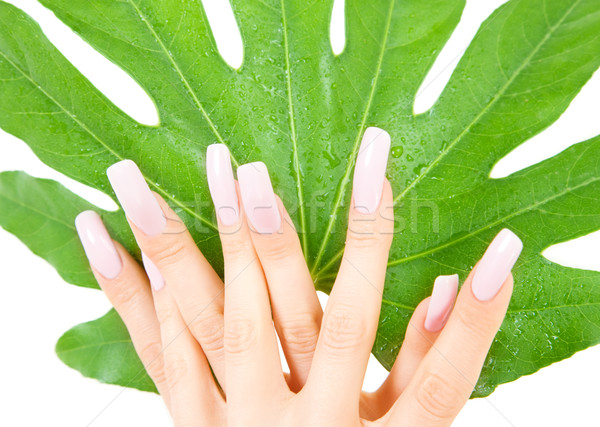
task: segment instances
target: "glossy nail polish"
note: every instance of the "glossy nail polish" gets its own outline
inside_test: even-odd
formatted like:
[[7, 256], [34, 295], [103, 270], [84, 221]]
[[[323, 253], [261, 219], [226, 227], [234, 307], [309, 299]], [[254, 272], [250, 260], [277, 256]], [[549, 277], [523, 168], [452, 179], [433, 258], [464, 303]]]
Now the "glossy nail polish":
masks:
[[93, 211], [84, 211], [77, 216], [75, 220], [75, 225], [87, 257], [90, 263], [98, 273], [108, 279], [114, 279], [119, 275], [122, 269], [122, 262], [110, 236], [107, 231], [99, 215]]
[[281, 225], [281, 218], [271, 183], [266, 165], [261, 162], [256, 162], [243, 165], [238, 168], [237, 173], [244, 210], [251, 224], [256, 231], [262, 234], [269, 234], [277, 232]]
[[223, 144], [212, 144], [207, 149], [206, 164], [208, 184], [217, 215], [221, 223], [226, 226], [235, 224], [239, 218], [239, 206], [230, 158], [230, 154], [228, 148]]
[[353, 194], [354, 208], [361, 213], [370, 214], [374, 213], [379, 206], [381, 199], [391, 141], [390, 136], [386, 131], [375, 127], [370, 127], [365, 130], [358, 154], [354, 173], [353, 188]]
[[432, 332], [436, 332], [442, 329], [447, 320], [457, 295], [458, 285], [458, 275], [450, 275], [448, 276], [440, 276], [436, 278], [433, 289], [424, 325], [426, 330]]
[[142, 252], [142, 259], [145, 270], [150, 282], [151, 286], [154, 291], [159, 291], [164, 288], [165, 284], [164, 278], [154, 263]]
[[150, 190], [142, 174], [136, 164], [130, 160], [124, 160], [110, 166], [107, 170], [107, 174], [110, 182], [123, 209], [130, 220], [148, 236], [154, 236], [160, 234], [164, 229], [166, 225], [166, 219], [156, 199]]
[[472, 292], [477, 299], [481, 301], [487, 301], [493, 298], [497, 294], [516, 262], [522, 250], [523, 245], [520, 239], [511, 231], [507, 229], [503, 229], [494, 239], [489, 246], [477, 267], [472, 282]]

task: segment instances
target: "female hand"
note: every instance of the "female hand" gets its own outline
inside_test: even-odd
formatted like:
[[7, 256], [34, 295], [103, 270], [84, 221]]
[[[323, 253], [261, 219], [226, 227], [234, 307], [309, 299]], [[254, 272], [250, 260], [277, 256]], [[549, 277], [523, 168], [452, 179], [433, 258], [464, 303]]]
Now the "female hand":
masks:
[[[261, 163], [244, 164], [237, 171], [239, 186], [234, 180], [227, 149], [222, 145], [210, 145], [207, 155], [208, 180], [216, 209], [225, 263], [224, 284], [199, 251], [182, 222], [158, 195], [150, 191], [135, 163], [126, 160], [109, 167], [109, 177], [143, 254], [145, 272], [119, 244], [111, 240], [98, 215], [90, 211], [80, 214], [75, 222], [96, 278], [126, 324], [138, 354], [168, 406], [176, 426], [328, 426], [369, 425], [448, 426], [470, 396], [490, 346], [507, 310], [513, 284], [510, 272], [523, 246], [518, 238], [507, 229], [499, 233], [461, 289], [455, 304], [458, 276], [441, 276], [435, 282], [432, 297], [424, 300], [414, 311], [400, 353], [386, 382], [376, 393], [362, 393], [361, 387], [377, 327], [388, 255], [393, 235], [393, 196], [384, 174], [391, 141], [386, 132], [370, 127], [365, 133], [355, 167], [353, 196], [344, 256], [324, 314], [322, 313], [295, 229], [281, 201], [274, 195], [265, 165]], [[277, 343], [277, 335], [290, 369], [289, 375], [283, 374]]]

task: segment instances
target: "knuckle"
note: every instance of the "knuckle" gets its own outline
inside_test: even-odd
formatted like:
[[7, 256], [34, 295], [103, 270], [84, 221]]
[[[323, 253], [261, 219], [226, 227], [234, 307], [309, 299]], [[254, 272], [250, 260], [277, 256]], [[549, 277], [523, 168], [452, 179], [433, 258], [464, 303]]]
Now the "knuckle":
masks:
[[229, 234], [225, 239], [222, 235], [222, 244], [223, 254], [225, 259], [237, 259], [239, 258], [244, 259], [248, 253], [252, 253], [253, 249], [251, 242], [240, 232], [236, 231], [235, 233]]
[[170, 390], [174, 390], [178, 388], [185, 380], [189, 375], [190, 370], [188, 363], [185, 359], [177, 357], [170, 360], [165, 366], [165, 375], [167, 379], [167, 383]]
[[129, 309], [135, 305], [139, 290], [134, 286], [130, 284], [119, 280], [109, 290], [105, 288], [105, 291], [108, 297], [117, 310], [121, 311]]
[[348, 234], [346, 245], [353, 248], [360, 249], [371, 248], [375, 246], [379, 243], [381, 237], [380, 233], [370, 227], [366, 227], [360, 230], [356, 227], [357, 228], [350, 228]]
[[336, 352], [354, 350], [360, 347], [364, 340], [366, 333], [365, 325], [362, 318], [353, 310], [346, 308], [342, 308], [331, 312], [327, 317], [324, 323], [323, 330], [323, 334], [322, 338], [324, 347], [331, 352]]
[[163, 268], [176, 266], [181, 264], [188, 254], [187, 247], [183, 239], [173, 239], [169, 238], [168, 241], [161, 241], [160, 246], [156, 247], [151, 251], [152, 257], [155, 261], [157, 265]]
[[166, 373], [164, 367], [164, 365], [161, 361], [160, 363], [154, 363], [147, 367], [146, 368], [147, 373], [153, 381], [159, 392], [159, 394], [163, 392], [165, 386], [169, 387], [168, 386], [168, 381]]
[[252, 348], [257, 340], [257, 329], [255, 324], [251, 320], [243, 318], [233, 318], [227, 320], [225, 323], [225, 328], [224, 341], [226, 352], [232, 355], [245, 356]]
[[462, 331], [469, 336], [477, 340], [487, 338], [493, 329], [492, 325], [493, 321], [487, 311], [470, 305], [460, 307], [456, 312], [456, 315]]
[[212, 314], [205, 316], [201, 316], [191, 323], [190, 327], [192, 334], [200, 344], [205, 353], [212, 353], [222, 351], [224, 347], [224, 329], [223, 316], [216, 314]]
[[157, 316], [159, 323], [163, 326], [176, 321], [178, 319], [179, 315], [178, 309], [174, 306], [169, 306], [171, 307], [167, 307], [157, 310]]
[[393, 220], [379, 215], [375, 217], [352, 216], [349, 221], [346, 245], [360, 249], [367, 248], [371, 248], [375, 246], [380, 247], [389, 247], [392, 241], [394, 230], [394, 224]]
[[142, 363], [149, 364], [158, 359], [159, 359], [162, 351], [162, 347], [161, 343], [157, 342], [153, 342], [146, 345], [140, 349], [139, 354]]
[[275, 234], [274, 235], [264, 236], [266, 242], [260, 246], [260, 252], [263, 257], [271, 261], [282, 261], [296, 255], [295, 245], [289, 243], [284, 237], [283, 235]]
[[304, 313], [295, 317], [276, 319], [276, 323], [280, 326], [282, 342], [294, 355], [312, 355], [318, 339], [320, 326], [319, 316], [311, 313]]
[[451, 380], [434, 373], [430, 373], [425, 376], [424, 380], [417, 389], [416, 398], [417, 403], [430, 421], [441, 421], [453, 418], [462, 406], [463, 394], [459, 387], [453, 384]]
[[147, 345], [141, 349], [139, 353], [140, 359], [144, 365], [148, 375], [152, 378], [155, 383], [162, 383], [166, 380], [163, 363], [162, 354], [162, 347], [161, 343], [155, 342]]

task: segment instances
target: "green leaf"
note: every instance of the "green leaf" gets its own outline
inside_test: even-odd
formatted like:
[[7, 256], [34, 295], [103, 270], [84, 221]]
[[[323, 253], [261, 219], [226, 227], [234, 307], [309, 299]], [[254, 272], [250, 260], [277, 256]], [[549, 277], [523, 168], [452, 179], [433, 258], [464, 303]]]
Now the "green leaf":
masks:
[[[22, 171], [0, 172], [0, 226], [19, 237], [33, 253], [43, 258], [53, 265], [64, 280], [70, 283], [85, 287], [98, 288], [98, 285], [92, 273], [75, 230], [74, 219], [78, 213], [95, 207], [66, 189], [55, 181], [33, 178]], [[120, 236], [120, 240], [135, 253], [132, 236], [126, 227], [126, 222], [121, 214], [105, 212], [102, 216], [109, 229], [113, 230], [113, 235]]]
[[81, 372], [84, 376], [97, 379], [108, 384], [119, 384], [145, 391], [156, 392], [155, 385], [147, 374], [136, 353], [127, 330], [116, 311], [112, 308], [106, 315], [93, 321], [81, 324], [67, 331], [59, 340], [56, 346], [56, 352], [59, 358], [67, 365]]
[[[301, 234], [302, 244], [318, 290], [330, 291], [344, 242], [353, 166], [362, 133], [367, 126], [382, 126], [392, 135], [393, 147], [388, 173], [395, 194], [397, 233], [391, 253], [379, 329], [373, 352], [388, 369], [392, 366], [414, 307], [430, 293], [435, 276], [457, 272], [464, 278], [496, 232], [507, 226], [523, 238], [525, 250], [514, 272], [516, 285], [509, 312], [491, 351], [473, 396], [486, 396], [499, 384], [510, 381], [600, 342], [600, 274], [558, 266], [541, 256], [544, 248], [600, 229], [599, 137], [579, 143], [550, 159], [500, 180], [488, 177], [493, 166], [509, 152], [556, 121], [600, 64], [600, 0], [512, 0], [497, 9], [482, 25], [433, 108], [416, 116], [412, 109], [418, 89], [460, 19], [465, 0], [416, 0], [346, 1], [346, 47], [340, 55], [333, 55], [328, 38], [332, 1], [268, 0], [230, 0], [244, 41], [244, 61], [240, 69], [231, 69], [219, 55], [201, 1], [164, 2], [157, 0], [42, 0], [65, 24], [130, 75], [147, 91], [159, 110], [159, 126], [142, 126], [117, 108], [93, 86], [49, 43], [35, 22], [13, 6], [0, 2], [0, 127], [27, 142], [40, 159], [63, 174], [112, 195], [104, 171], [110, 164], [127, 157], [137, 162], [149, 182], [185, 220], [203, 253], [221, 272], [222, 262], [204, 170], [205, 147], [216, 141], [229, 145], [235, 164], [262, 159], [268, 166], [276, 190], [285, 202]], [[15, 187], [13, 198], [71, 222], [76, 212], [29, 198], [27, 189]], [[41, 255], [50, 259], [62, 275], [75, 255], [66, 251], [54, 260], [47, 255], [53, 244], [49, 238]], [[133, 250], [124, 221], [110, 229]], [[102, 370], [103, 360], [81, 361], [77, 369]], [[14, 226], [10, 231], [27, 241], [27, 229]], [[64, 196], [59, 189], [48, 189], [49, 198]], [[10, 215], [1, 210], [0, 224]]]

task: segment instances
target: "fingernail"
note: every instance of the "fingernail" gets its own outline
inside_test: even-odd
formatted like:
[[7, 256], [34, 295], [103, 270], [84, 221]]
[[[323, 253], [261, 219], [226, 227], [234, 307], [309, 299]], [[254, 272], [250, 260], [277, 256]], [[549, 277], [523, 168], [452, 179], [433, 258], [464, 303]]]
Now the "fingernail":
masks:
[[107, 174], [110, 182], [123, 209], [130, 220], [148, 236], [152, 236], [157, 235], [163, 231], [166, 225], [166, 219], [156, 199], [150, 190], [142, 174], [136, 164], [130, 160], [124, 160], [110, 166], [107, 170]]
[[229, 149], [223, 144], [213, 144], [208, 147], [206, 160], [207, 176], [210, 192], [218, 217], [222, 224], [228, 226], [237, 223], [239, 216], [239, 206], [230, 158]]
[[261, 162], [256, 162], [243, 165], [237, 169], [237, 173], [244, 210], [250, 222], [256, 231], [262, 234], [268, 234], [273, 233], [279, 230], [281, 223], [281, 218], [266, 165]]
[[142, 259], [145, 270], [150, 282], [151, 286], [154, 291], [159, 291], [164, 288], [165, 282], [163, 277], [158, 269], [154, 263], [142, 252]]
[[110, 236], [105, 227], [99, 215], [93, 211], [86, 211], [79, 214], [75, 220], [75, 225], [80, 239], [87, 257], [91, 265], [103, 276], [108, 279], [114, 279], [119, 275], [122, 269], [122, 262]]
[[481, 301], [487, 301], [493, 298], [498, 292], [505, 281], [517, 260], [522, 250], [523, 246], [522, 241], [511, 231], [507, 229], [503, 229], [492, 241], [478, 265], [474, 274], [472, 285], [472, 291], [475, 297]]
[[458, 274], [446, 276], [440, 276], [436, 278], [433, 289], [426, 317], [424, 325], [427, 330], [431, 332], [436, 332], [442, 329], [447, 320], [455, 300], [458, 288]]
[[369, 127], [365, 131], [356, 161], [353, 184], [353, 189], [354, 208], [362, 213], [369, 214], [374, 213], [379, 206], [381, 199], [391, 141], [390, 136], [386, 131], [375, 127]]

